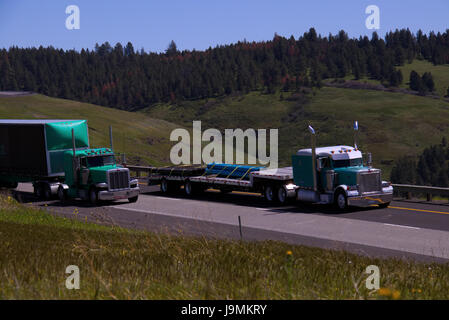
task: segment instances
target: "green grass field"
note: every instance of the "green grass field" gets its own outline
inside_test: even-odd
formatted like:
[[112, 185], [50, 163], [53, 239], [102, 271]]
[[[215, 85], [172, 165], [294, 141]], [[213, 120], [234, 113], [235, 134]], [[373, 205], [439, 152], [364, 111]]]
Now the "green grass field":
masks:
[[[298, 246], [272, 241], [246, 242], [199, 238], [176, 235], [165, 235], [133, 231], [87, 223], [74, 212], [73, 220], [54, 216], [46, 211], [20, 205], [10, 198], [0, 196], [0, 299], [449, 299], [449, 264], [428, 264], [390, 259], [373, 259], [343, 252]], [[368, 265], [377, 265], [380, 270], [380, 290], [367, 290], [364, 284], [368, 275], [363, 272]], [[65, 286], [66, 277], [65, 270], [68, 265], [77, 265], [80, 270], [80, 290], [68, 290]]]
[[421, 76], [426, 72], [431, 72], [435, 83], [436, 92], [440, 97], [444, 97], [447, 93], [447, 90], [449, 86], [449, 65], [435, 65], [425, 60], [415, 60], [410, 64], [406, 64], [398, 68], [402, 71], [404, 80], [401, 87], [405, 88], [409, 88], [409, 81], [410, 73], [413, 69]]
[[109, 124], [113, 127], [114, 144], [115, 152], [126, 153], [128, 162], [134, 163], [139, 162], [156, 165], [168, 162], [171, 145], [169, 138], [170, 133], [176, 126], [163, 120], [154, 119], [141, 114], [123, 111], [69, 100], [52, 98], [41, 95], [32, 95], [19, 97], [0, 97], [0, 118], [5, 119], [88, 119], [90, 142], [91, 146], [109, 146]]

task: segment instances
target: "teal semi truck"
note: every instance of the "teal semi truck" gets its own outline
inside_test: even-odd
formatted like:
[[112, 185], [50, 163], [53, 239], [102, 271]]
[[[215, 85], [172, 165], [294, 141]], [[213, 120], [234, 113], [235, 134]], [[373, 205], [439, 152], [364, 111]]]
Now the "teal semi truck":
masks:
[[153, 168], [150, 173], [148, 181], [149, 185], [160, 184], [162, 192], [177, 191], [182, 185], [187, 196], [211, 188], [217, 189], [224, 192], [235, 191], [242, 191], [262, 193], [268, 201], [282, 204], [286, 203], [289, 198], [305, 202], [325, 204], [334, 204], [339, 210], [344, 210], [350, 206], [366, 207], [370, 206], [387, 207], [393, 198], [393, 188], [389, 182], [381, 180], [381, 170], [371, 167], [371, 154], [365, 162], [355, 141], [355, 146], [341, 145], [315, 148], [315, 131], [309, 126], [312, 136], [312, 147], [307, 149], [300, 149], [291, 158], [292, 167], [269, 169], [261, 167], [255, 167], [212, 163], [204, 167], [176, 167]]
[[35, 195], [39, 198], [49, 199], [57, 195], [60, 200], [64, 201], [69, 198], [80, 198], [96, 204], [101, 200], [110, 200], [127, 199], [131, 202], [137, 201], [139, 193], [139, 185], [137, 180], [130, 179], [129, 169], [117, 165], [112, 147], [112, 130], [111, 133], [111, 148], [89, 148], [88, 124], [86, 120], [0, 120], [0, 187], [16, 188], [20, 182], [32, 182]]

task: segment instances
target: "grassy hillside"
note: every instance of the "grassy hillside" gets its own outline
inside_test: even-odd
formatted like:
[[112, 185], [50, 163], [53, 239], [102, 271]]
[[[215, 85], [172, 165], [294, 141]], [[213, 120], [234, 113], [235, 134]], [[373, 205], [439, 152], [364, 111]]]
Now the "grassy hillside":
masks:
[[314, 126], [317, 132], [318, 145], [353, 144], [352, 122], [358, 119], [360, 129], [359, 144], [364, 150], [372, 152], [375, 164], [384, 169], [384, 173], [387, 178], [394, 159], [403, 154], [416, 154], [429, 145], [441, 141], [442, 136], [449, 136], [449, 103], [440, 100], [406, 94], [377, 91], [324, 87], [290, 101], [291, 93], [280, 93], [269, 95], [253, 92], [245, 95], [205, 100], [184, 102], [175, 105], [159, 104], [145, 110], [145, 114], [191, 127], [191, 120], [203, 120], [203, 129], [212, 127], [221, 129], [228, 128], [279, 128], [280, 162], [285, 165], [289, 163], [291, 154], [300, 148], [309, 147], [310, 138], [306, 128], [309, 122]]
[[403, 83], [401, 87], [405, 88], [409, 88], [409, 82], [410, 73], [413, 69], [422, 76], [426, 72], [431, 72], [435, 83], [435, 88], [438, 95], [442, 97], [447, 94], [447, 89], [449, 85], [449, 65], [434, 65], [426, 60], [415, 60], [410, 64], [406, 64], [398, 68], [402, 71], [404, 79]]
[[[55, 217], [45, 211], [19, 205], [11, 198], [0, 197], [0, 299], [449, 299], [449, 264], [426, 264], [388, 259], [375, 259], [342, 252], [287, 244], [273, 241], [249, 242], [210, 239], [139, 232], [90, 224], [74, 212], [73, 219]], [[367, 290], [365, 286], [365, 268], [370, 265], [377, 265], [381, 273], [381, 290]], [[80, 290], [68, 290], [64, 287], [67, 276], [65, 272], [67, 265], [78, 265], [80, 272]]]
[[109, 125], [113, 126], [114, 146], [116, 152], [126, 153], [128, 161], [132, 163], [139, 162], [153, 164], [159, 164], [168, 162], [171, 144], [169, 140], [169, 133], [174, 129], [175, 125], [163, 120], [154, 119], [146, 115], [129, 112], [68, 100], [52, 98], [41, 95], [31, 95], [18, 97], [0, 97], [0, 118], [5, 119], [88, 119], [90, 139], [91, 146], [109, 146]]

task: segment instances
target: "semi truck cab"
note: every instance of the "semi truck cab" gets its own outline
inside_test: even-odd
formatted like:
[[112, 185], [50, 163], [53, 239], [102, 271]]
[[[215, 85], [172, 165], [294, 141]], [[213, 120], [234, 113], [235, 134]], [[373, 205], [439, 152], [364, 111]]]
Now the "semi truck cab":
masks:
[[[381, 180], [381, 170], [372, 168], [370, 163], [365, 164], [362, 156], [362, 152], [356, 147], [341, 145], [317, 148], [302, 149], [292, 156], [292, 161], [294, 182], [299, 188], [297, 194], [299, 200], [326, 203], [333, 203], [340, 209], [344, 209], [348, 206], [358, 206], [363, 207], [374, 205], [385, 207], [391, 202], [393, 194], [393, 188], [390, 183]], [[314, 161], [316, 162], [314, 169]]]
[[68, 197], [85, 199], [94, 204], [101, 200], [108, 200], [129, 199], [130, 202], [137, 202], [139, 191], [138, 179], [130, 179], [129, 169], [125, 168], [116, 164], [114, 153], [110, 148], [97, 148], [95, 149], [87, 149], [72, 151], [65, 151], [64, 156], [64, 161], [65, 181], [58, 186], [58, 196], [60, 200], [64, 200]]

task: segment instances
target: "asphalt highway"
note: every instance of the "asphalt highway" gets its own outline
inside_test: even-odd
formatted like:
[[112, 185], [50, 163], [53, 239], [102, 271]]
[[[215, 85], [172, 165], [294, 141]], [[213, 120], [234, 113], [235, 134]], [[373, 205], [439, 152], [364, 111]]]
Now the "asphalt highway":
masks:
[[[107, 203], [100, 207], [93, 207], [79, 200], [75, 200], [65, 205], [56, 200], [43, 202], [36, 201], [32, 195], [30, 184], [20, 184], [16, 196], [20, 201], [43, 207], [56, 214], [103, 224], [113, 224], [128, 228], [211, 237], [250, 240], [278, 240], [290, 243], [344, 250], [370, 256], [383, 257], [393, 257], [429, 261], [447, 262], [449, 258], [449, 202], [430, 203], [422, 201], [395, 200], [388, 208], [355, 208], [343, 213], [336, 212], [331, 206], [293, 203], [282, 207], [270, 205], [260, 195], [236, 192], [225, 194], [212, 190], [190, 199], [181, 193], [168, 196], [162, 194], [157, 186], [150, 187], [141, 185], [142, 193], [135, 204], [122, 201]], [[239, 216], [241, 223], [241, 234], [239, 224]]]

